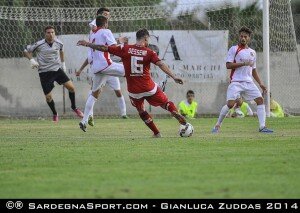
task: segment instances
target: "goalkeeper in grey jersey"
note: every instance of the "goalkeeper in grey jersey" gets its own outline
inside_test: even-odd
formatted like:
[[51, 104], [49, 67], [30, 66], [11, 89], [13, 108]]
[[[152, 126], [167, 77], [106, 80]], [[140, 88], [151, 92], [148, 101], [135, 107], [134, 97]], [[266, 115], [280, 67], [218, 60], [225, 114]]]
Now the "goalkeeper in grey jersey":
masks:
[[[64, 60], [63, 43], [56, 38], [55, 33], [54, 27], [50, 26], [47, 26], [44, 31], [45, 31], [45, 38], [39, 41], [32, 45], [27, 45], [24, 52], [25, 57], [29, 59], [31, 64], [32, 69], [37, 68], [39, 75], [43, 91], [46, 97], [46, 101], [50, 108], [53, 113], [53, 121], [58, 123], [58, 116], [52, 96], [51, 92], [54, 87], [55, 80], [58, 84], [63, 85], [68, 89], [69, 93], [69, 97], [71, 101], [71, 108], [79, 117], [83, 118], [83, 113], [76, 107], [75, 100], [75, 89], [73, 84], [68, 77], [65, 72], [66, 68]], [[37, 57], [37, 61], [33, 60], [32, 53], [36, 52]]]

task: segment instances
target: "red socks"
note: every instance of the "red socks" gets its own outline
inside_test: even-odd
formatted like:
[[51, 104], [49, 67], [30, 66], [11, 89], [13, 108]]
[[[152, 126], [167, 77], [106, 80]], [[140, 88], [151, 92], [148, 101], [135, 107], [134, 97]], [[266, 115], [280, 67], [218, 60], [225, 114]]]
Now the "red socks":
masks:
[[179, 114], [177, 109], [173, 102], [169, 101], [170, 102], [167, 102], [165, 106], [161, 107], [169, 111], [170, 113], [171, 111], [172, 116], [176, 118], [180, 124], [184, 125], [186, 124], [186, 120], [185, 117]]
[[159, 131], [153, 121], [151, 116], [149, 115], [147, 111], [143, 111], [145, 112], [139, 113], [140, 118], [144, 121], [147, 126], [153, 131], [154, 135], [158, 134], [159, 132]]

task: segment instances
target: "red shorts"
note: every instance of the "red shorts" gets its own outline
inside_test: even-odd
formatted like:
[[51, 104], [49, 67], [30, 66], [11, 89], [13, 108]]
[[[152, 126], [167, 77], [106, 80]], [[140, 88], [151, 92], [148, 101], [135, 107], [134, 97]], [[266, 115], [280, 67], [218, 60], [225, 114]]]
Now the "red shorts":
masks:
[[137, 99], [130, 97], [131, 102], [133, 106], [137, 108], [137, 110], [144, 110], [144, 100], [147, 100], [148, 103], [153, 106], [161, 106], [165, 105], [168, 101], [168, 98], [164, 92], [158, 87], [156, 93], [154, 95], [150, 96], [143, 97], [139, 99]]

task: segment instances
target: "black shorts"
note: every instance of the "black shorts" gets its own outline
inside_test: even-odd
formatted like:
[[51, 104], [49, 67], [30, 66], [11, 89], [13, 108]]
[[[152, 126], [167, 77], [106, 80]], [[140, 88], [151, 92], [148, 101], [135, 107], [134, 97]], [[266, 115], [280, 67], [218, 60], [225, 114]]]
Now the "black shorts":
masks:
[[51, 71], [40, 73], [39, 74], [42, 87], [43, 91], [45, 95], [51, 92], [54, 87], [54, 81], [56, 81], [60, 85], [65, 83], [69, 81], [70, 80], [69, 78], [66, 74], [62, 69], [57, 70], [59, 71]]

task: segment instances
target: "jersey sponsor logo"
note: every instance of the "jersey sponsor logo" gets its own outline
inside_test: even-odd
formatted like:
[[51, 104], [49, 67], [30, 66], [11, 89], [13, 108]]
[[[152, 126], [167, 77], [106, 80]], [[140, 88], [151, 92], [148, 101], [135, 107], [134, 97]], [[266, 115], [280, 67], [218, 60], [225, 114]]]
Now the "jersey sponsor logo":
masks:
[[140, 50], [133, 48], [129, 48], [128, 51], [129, 54], [141, 56], [146, 56], [147, 54], [147, 50]]

